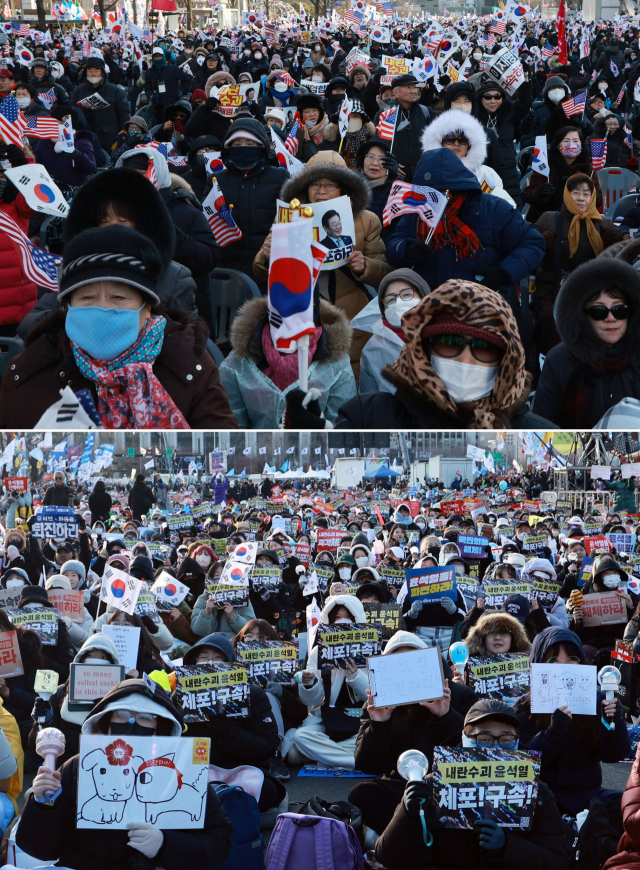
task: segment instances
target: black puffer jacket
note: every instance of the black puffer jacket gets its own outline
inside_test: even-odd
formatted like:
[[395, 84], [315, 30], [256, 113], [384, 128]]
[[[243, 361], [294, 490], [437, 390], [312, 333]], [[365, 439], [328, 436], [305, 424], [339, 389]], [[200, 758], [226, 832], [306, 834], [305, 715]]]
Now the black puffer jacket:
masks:
[[[264, 156], [256, 166], [246, 173], [239, 170], [228, 163], [229, 146], [223, 146], [222, 157], [227, 168], [215, 176], [228, 206], [233, 205], [233, 218], [243, 234], [243, 238], [226, 246], [221, 251], [219, 266], [240, 270], [255, 280], [253, 270], [253, 261], [269, 232], [276, 216], [276, 201], [283, 185], [289, 177], [287, 170], [268, 165], [270, 142], [262, 124], [252, 119], [241, 118], [233, 123], [233, 133], [243, 129], [260, 139], [264, 147]], [[203, 196], [207, 195], [211, 186], [210, 180], [206, 185]]]
[[[555, 320], [562, 343], [552, 348], [545, 360], [535, 396], [533, 411], [559, 426], [592, 428], [607, 410], [626, 397], [640, 398], [640, 347], [637, 340], [640, 323], [640, 277], [631, 265], [605, 253], [573, 271], [561, 287], [555, 306]], [[625, 293], [632, 312], [628, 320], [626, 333], [617, 344], [607, 347], [598, 339], [591, 323], [584, 311], [585, 302], [607, 288], [619, 288]], [[575, 402], [575, 385], [578, 380], [584, 385], [580, 391], [585, 397], [584, 402]]]
[[[130, 115], [127, 103], [127, 92], [124, 88], [105, 82], [105, 75], [103, 71], [102, 85], [95, 87], [87, 81], [83, 71], [82, 82], [73, 91], [70, 102], [74, 107], [79, 102], [93, 94], [97, 94], [109, 103], [109, 106], [101, 109], [87, 109], [85, 115], [88, 129], [97, 135], [103, 149], [109, 152], [116, 139], [118, 134], [129, 119]], [[92, 64], [98, 65], [98, 60], [92, 57]]]
[[209, 135], [204, 135], [197, 138], [189, 150], [188, 155], [188, 169], [181, 176], [184, 181], [191, 187], [196, 198], [202, 203], [207, 177], [206, 170], [204, 165], [200, 165], [198, 158], [198, 151], [206, 147], [219, 151], [221, 148], [221, 143], [215, 136]]
[[134, 519], [138, 519], [143, 515], [145, 515], [155, 502], [152, 490], [145, 482], [136, 480], [132, 487], [128, 497], [128, 503]]
[[477, 113], [478, 119], [486, 129], [495, 131], [498, 138], [499, 146], [503, 167], [500, 175], [505, 189], [515, 201], [518, 208], [522, 207], [522, 201], [514, 145], [515, 133], [514, 124], [515, 106], [512, 100], [505, 94], [497, 112], [489, 114], [484, 107], [482, 96], [483, 92], [494, 93], [500, 90], [495, 84], [486, 83], [478, 92], [479, 97]]

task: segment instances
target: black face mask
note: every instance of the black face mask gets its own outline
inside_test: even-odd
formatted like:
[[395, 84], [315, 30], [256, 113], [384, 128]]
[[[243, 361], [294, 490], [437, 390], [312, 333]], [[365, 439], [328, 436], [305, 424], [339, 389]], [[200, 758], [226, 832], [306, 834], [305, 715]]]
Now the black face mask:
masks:
[[142, 737], [155, 735], [155, 729], [149, 728], [139, 724], [136, 720], [134, 723], [127, 722], [125, 723], [111, 723], [110, 728], [110, 732], [112, 735], [123, 736], [140, 736]]
[[232, 146], [229, 149], [229, 153], [228, 160], [230, 164], [242, 171], [249, 170], [257, 165], [264, 156], [264, 148], [260, 146]]

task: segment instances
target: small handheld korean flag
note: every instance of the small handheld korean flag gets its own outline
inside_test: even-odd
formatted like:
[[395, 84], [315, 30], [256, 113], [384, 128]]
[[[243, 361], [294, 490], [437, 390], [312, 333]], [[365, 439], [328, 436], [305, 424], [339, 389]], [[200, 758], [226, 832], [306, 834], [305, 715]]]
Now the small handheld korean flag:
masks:
[[163, 570], [151, 588], [151, 591], [159, 602], [167, 604], [176, 607], [182, 602], [190, 590], [188, 587]]
[[549, 165], [547, 153], [547, 145], [546, 136], [536, 136], [532, 164], [532, 169], [538, 173], [547, 177], [549, 177]]
[[340, 108], [338, 119], [339, 131], [341, 139], [341, 144], [342, 146], [342, 141], [346, 135], [350, 118], [353, 108], [353, 102], [345, 95]]
[[236, 561], [248, 564], [254, 565], [255, 563], [258, 550], [258, 544], [255, 542], [245, 542], [237, 546], [231, 558]]
[[125, 612], [131, 616], [134, 612], [137, 600], [141, 589], [142, 581], [120, 570], [108, 565], [103, 575], [102, 582], [100, 600], [105, 602], [108, 606], [113, 606], [117, 609]]
[[297, 158], [288, 150], [275, 132], [274, 128], [270, 127], [272, 142], [277, 159], [280, 166], [288, 170], [292, 176], [304, 169], [305, 164]]
[[75, 150], [74, 133], [72, 125], [72, 120], [70, 116], [66, 116], [60, 125], [59, 142], [63, 151], [67, 153], [71, 153]]
[[23, 195], [29, 207], [38, 212], [66, 218], [69, 207], [61, 192], [43, 165], [39, 164], [28, 164], [26, 165], [5, 170], [5, 175], [18, 189]]
[[315, 637], [318, 625], [321, 619], [321, 610], [314, 595], [312, 603], [307, 606], [306, 611], [307, 635], [308, 635], [307, 646], [308, 650], [311, 650], [315, 642]]

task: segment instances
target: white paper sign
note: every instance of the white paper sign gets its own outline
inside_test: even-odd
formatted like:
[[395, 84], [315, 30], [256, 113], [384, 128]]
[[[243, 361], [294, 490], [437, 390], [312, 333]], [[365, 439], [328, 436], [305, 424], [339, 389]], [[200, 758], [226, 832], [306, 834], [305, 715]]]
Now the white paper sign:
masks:
[[640, 463], [628, 463], [621, 466], [621, 475], [622, 479], [628, 479], [632, 477], [636, 477], [640, 476]]
[[524, 81], [524, 73], [522, 65], [517, 56], [510, 49], [506, 48], [492, 56], [490, 65], [487, 71], [492, 78], [497, 81], [500, 86], [511, 97]]
[[134, 626], [125, 626], [110, 624], [112, 625], [103, 625], [102, 632], [113, 641], [117, 651], [120, 663], [124, 665], [126, 672], [137, 669], [137, 662], [141, 628]]
[[568, 706], [572, 714], [589, 715], [596, 715], [597, 683], [597, 667], [589, 665], [531, 663], [531, 713], [552, 713], [561, 706]]
[[444, 681], [441, 657], [438, 647], [423, 650], [413, 650], [409, 652], [367, 658], [369, 681], [375, 707], [382, 707], [408, 704], [428, 700], [441, 699], [444, 695]]
[[609, 480], [611, 475], [611, 466], [597, 466], [595, 465], [591, 467], [590, 472], [591, 479], [598, 479]]
[[103, 735], [81, 736], [77, 794], [77, 828], [125, 830], [135, 823], [147, 823], [161, 829], [200, 829], [204, 828], [208, 780], [209, 738], [150, 737]]

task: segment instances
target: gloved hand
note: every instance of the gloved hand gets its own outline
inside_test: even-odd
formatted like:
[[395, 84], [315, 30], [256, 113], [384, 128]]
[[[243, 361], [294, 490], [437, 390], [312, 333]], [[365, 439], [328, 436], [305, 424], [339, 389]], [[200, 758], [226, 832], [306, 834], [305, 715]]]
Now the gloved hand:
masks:
[[495, 266], [490, 266], [484, 270], [484, 274], [481, 283], [482, 285], [491, 289], [497, 291], [502, 287], [511, 284], [511, 278], [508, 273], [499, 267]]
[[479, 847], [488, 851], [497, 851], [503, 849], [506, 843], [506, 836], [503, 829], [493, 820], [476, 820], [474, 827], [474, 832], [477, 838]]
[[560, 738], [564, 737], [568, 733], [571, 723], [571, 717], [560, 709], [556, 709], [552, 714], [549, 729], [554, 735]]
[[154, 826], [148, 823], [139, 822], [134, 824], [129, 828], [128, 845], [140, 852], [148, 858], [153, 859], [158, 853], [162, 847], [164, 839], [163, 833]]
[[286, 429], [318, 429], [333, 428], [323, 417], [318, 401], [320, 394], [316, 389], [309, 390], [306, 395], [299, 388], [286, 394]]
[[435, 253], [431, 245], [420, 240], [417, 240], [407, 247], [407, 255], [414, 263], [419, 264], [424, 262]]
[[555, 194], [556, 190], [554, 185], [548, 182], [546, 182], [538, 187], [536, 191], [536, 198], [543, 201], [549, 201]]
[[50, 725], [53, 720], [53, 711], [50, 702], [41, 697], [37, 697], [32, 710], [31, 715], [32, 720], [36, 722], [41, 719], [44, 720], [44, 725], [46, 726]]
[[426, 815], [426, 808], [429, 804], [431, 797], [432, 787], [428, 784], [422, 781], [409, 781], [406, 786], [403, 796], [403, 804], [406, 812], [414, 821], [418, 821], [420, 817], [420, 809], [423, 808]]
[[380, 65], [373, 74], [373, 78], [379, 83], [382, 77], [387, 74], [386, 66]]
[[416, 619], [422, 610], [424, 606], [424, 601], [414, 601], [412, 604], [410, 609], [407, 614], [411, 618]]
[[61, 153], [63, 150], [62, 144], [60, 141], [56, 141], [54, 145], [54, 149], [55, 153]]
[[383, 158], [381, 162], [383, 167], [387, 169], [388, 175], [388, 180], [395, 180], [398, 175], [398, 163], [397, 159], [393, 154], [389, 153], [386, 157]]
[[591, 132], [593, 128], [590, 121], [585, 117], [579, 121], [578, 126], [582, 132], [586, 134]]
[[447, 612], [449, 614], [454, 614], [457, 608], [455, 603], [451, 598], [443, 597], [440, 602], [443, 607]]
[[20, 557], [20, 553], [17, 547], [12, 544], [7, 547], [7, 555], [10, 561], [14, 561], [16, 559]]
[[77, 521], [79, 530], [86, 530], [86, 522], [82, 514], [78, 513], [76, 516]]

